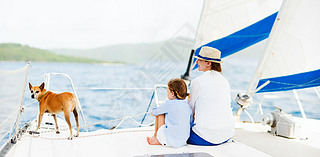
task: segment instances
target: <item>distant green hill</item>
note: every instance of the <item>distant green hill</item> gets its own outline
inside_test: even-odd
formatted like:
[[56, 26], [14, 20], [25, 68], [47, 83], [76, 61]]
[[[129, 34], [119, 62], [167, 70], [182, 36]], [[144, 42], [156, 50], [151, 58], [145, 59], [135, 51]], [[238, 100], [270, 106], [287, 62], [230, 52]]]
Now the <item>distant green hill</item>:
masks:
[[176, 57], [186, 61], [189, 57], [191, 49], [193, 48], [194, 42], [192, 39], [184, 37], [179, 37], [168, 40], [158, 42], [150, 43], [123, 44], [114, 45], [102, 47], [91, 49], [51, 49], [51, 51], [57, 54], [61, 54], [70, 56], [83, 57], [102, 60], [106, 61], [131, 63], [135, 64], [139, 64], [151, 59], [163, 59], [165, 58], [160, 58], [155, 54], [160, 53], [169, 53], [168, 58], [172, 58]]
[[[143, 63], [146, 61], [154, 59], [167, 59], [159, 54], [157, 57], [157, 54], [162, 53], [168, 53], [167, 58], [178, 58], [183, 61], [187, 63], [190, 54], [190, 50], [194, 48], [194, 43], [193, 39], [188, 38], [184, 37], [178, 37], [176, 38], [170, 39], [158, 42], [150, 43], [123, 44], [112, 45], [108, 46], [95, 48], [91, 49], [51, 49], [50, 51], [60, 55], [64, 55], [78, 57], [82, 57], [101, 60], [115, 62], [115, 61], [128, 63], [139, 64]], [[237, 53], [232, 55], [232, 57], [249, 58], [260, 58], [263, 52], [264, 48], [266, 44], [266, 40], [259, 43], [254, 46], [249, 47]]]
[[79, 57], [75, 57], [60, 55], [54, 53], [47, 50], [46, 50], [30, 47], [26, 45], [17, 44], [13, 43], [0, 43], [0, 60], [5, 61], [30, 61], [51, 62], [72, 62], [93, 63], [103, 63], [107, 61], [101, 61], [93, 59]]

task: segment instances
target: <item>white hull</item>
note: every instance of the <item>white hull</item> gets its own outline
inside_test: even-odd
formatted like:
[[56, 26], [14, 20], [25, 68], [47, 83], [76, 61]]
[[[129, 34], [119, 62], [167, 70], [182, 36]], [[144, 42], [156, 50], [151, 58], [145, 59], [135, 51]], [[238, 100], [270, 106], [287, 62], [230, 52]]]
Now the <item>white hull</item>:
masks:
[[[167, 154], [176, 154], [187, 153], [204, 152], [214, 156], [289, 156], [319, 156], [320, 152], [320, 121], [316, 120], [307, 120], [307, 124], [311, 124], [311, 127], [305, 127], [308, 136], [308, 140], [289, 139], [272, 135], [266, 132], [269, 127], [264, 127], [260, 124], [244, 123], [236, 123], [236, 132], [233, 138], [230, 142], [217, 146], [200, 146], [188, 145], [177, 149], [170, 147], [156, 145], [149, 145], [146, 140], [146, 136], [152, 136], [154, 132], [153, 127], [145, 127], [125, 129], [107, 130], [99, 130], [92, 132], [80, 132], [80, 136], [72, 140], [68, 140], [69, 132], [67, 125], [61, 118], [58, 122], [61, 132], [60, 134], [56, 134], [54, 125], [45, 124], [46, 122], [53, 123], [53, 119], [50, 115], [45, 115], [40, 130], [40, 135], [30, 135], [26, 132], [17, 143], [12, 148], [6, 156], [13, 157], [30, 156], [34, 157], [43, 156], [57, 157], [68, 156], [124, 156], [122, 157]], [[28, 130], [32, 130], [37, 126], [34, 120]]]

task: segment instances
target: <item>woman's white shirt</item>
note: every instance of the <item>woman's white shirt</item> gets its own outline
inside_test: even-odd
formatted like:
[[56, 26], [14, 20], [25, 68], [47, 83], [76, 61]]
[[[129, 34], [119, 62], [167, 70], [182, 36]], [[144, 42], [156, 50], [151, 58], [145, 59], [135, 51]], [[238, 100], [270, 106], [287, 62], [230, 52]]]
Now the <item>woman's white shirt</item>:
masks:
[[218, 144], [227, 140], [233, 136], [234, 130], [234, 121], [231, 107], [230, 86], [228, 81], [218, 72], [211, 70], [205, 72], [201, 75], [193, 80], [192, 79], [190, 90], [190, 99], [189, 104], [194, 114], [195, 118], [194, 125], [192, 129], [196, 134], [211, 143]]

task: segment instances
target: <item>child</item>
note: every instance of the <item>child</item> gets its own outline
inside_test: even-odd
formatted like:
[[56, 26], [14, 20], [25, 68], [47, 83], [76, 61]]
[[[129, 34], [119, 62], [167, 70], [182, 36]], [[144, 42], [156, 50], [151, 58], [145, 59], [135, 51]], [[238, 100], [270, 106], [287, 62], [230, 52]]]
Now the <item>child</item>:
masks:
[[173, 79], [168, 82], [167, 93], [168, 100], [160, 106], [154, 108], [151, 114], [156, 117], [155, 124], [155, 132], [153, 137], [147, 137], [147, 140], [150, 145], [160, 145], [171, 146], [176, 148], [185, 145], [188, 138], [190, 134], [190, 127], [192, 112], [191, 108], [188, 104], [184, 99], [189, 95], [187, 92], [187, 87], [185, 83], [182, 79]]

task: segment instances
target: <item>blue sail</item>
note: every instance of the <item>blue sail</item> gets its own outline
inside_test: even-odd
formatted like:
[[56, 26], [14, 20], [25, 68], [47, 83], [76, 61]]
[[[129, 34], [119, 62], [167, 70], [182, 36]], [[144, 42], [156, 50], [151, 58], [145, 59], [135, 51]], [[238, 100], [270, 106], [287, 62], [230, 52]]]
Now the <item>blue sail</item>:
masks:
[[[257, 43], [269, 37], [269, 35], [273, 26], [275, 20], [277, 16], [278, 12], [275, 13], [253, 24], [234, 33], [222, 38], [218, 39], [201, 46], [196, 49], [195, 56], [199, 55], [200, 49], [204, 46], [208, 46], [216, 48], [220, 50], [221, 52], [221, 58], [228, 56], [248, 47]], [[198, 65], [195, 65], [194, 69], [196, 69]]]
[[299, 89], [311, 87], [320, 86], [320, 69], [312, 71], [291, 75], [290, 75], [279, 77], [270, 78], [259, 80], [258, 85], [258, 87], [265, 83], [265, 82], [270, 81], [270, 83], [266, 86], [259, 90], [257, 93], [267, 92], [284, 91], [296, 89]]

